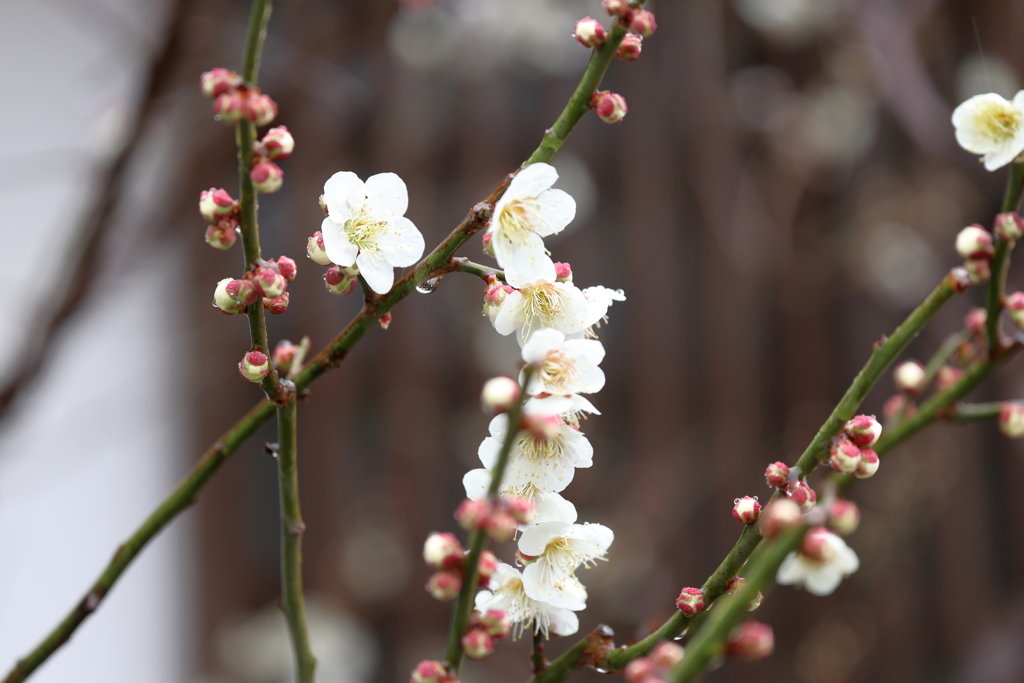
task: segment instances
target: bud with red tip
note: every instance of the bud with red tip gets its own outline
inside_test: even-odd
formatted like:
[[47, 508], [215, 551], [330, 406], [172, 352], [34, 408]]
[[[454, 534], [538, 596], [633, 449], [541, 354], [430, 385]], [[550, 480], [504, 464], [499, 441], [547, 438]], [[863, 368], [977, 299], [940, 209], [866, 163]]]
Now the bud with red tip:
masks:
[[498, 639], [505, 637], [511, 632], [511, 621], [507, 613], [502, 610], [488, 610], [482, 614], [478, 612], [473, 615], [475, 623], [493, 638]]
[[1005, 304], [1008, 315], [1012, 323], [1019, 329], [1024, 329], [1024, 292], [1017, 291], [1006, 297]]
[[493, 234], [490, 232], [485, 232], [482, 238], [482, 242], [483, 252], [491, 257], [495, 257], [495, 254], [493, 246]]
[[1018, 213], [1014, 212], [1005, 212], [997, 215], [995, 219], [994, 231], [997, 237], [1008, 242], [1012, 242], [1024, 235], [1024, 221]]
[[280, 167], [270, 161], [261, 161], [254, 166], [250, 172], [250, 177], [256, 190], [265, 194], [275, 193], [280, 189], [283, 183], [283, 172]]
[[289, 257], [282, 255], [276, 261], [277, 268], [286, 281], [290, 283], [297, 277], [297, 265], [295, 261]]
[[464, 499], [455, 512], [455, 518], [463, 528], [469, 531], [481, 529], [486, 525], [491, 515], [492, 507], [489, 501], [485, 500]]
[[964, 324], [965, 328], [978, 337], [985, 335], [985, 330], [987, 318], [987, 311], [983, 308], [975, 308], [970, 310], [964, 318]]
[[935, 390], [939, 392], [943, 392], [949, 389], [961, 380], [964, 374], [964, 370], [947, 365], [941, 365], [937, 371], [935, 377]]
[[826, 564], [834, 560], [836, 553], [835, 547], [831, 541], [833, 537], [831, 533], [823, 527], [815, 527], [805, 534], [798, 549], [799, 553], [808, 560], [822, 564]]
[[813, 508], [816, 502], [816, 492], [805, 482], [801, 480], [797, 480], [790, 483], [787, 488], [786, 493], [788, 498], [799, 506], [801, 510], [805, 512]]
[[331, 260], [326, 254], [322, 233], [318, 230], [307, 240], [307, 257], [311, 259], [319, 265], [328, 266], [332, 264]]
[[604, 27], [599, 21], [590, 17], [585, 17], [577, 22], [575, 26], [574, 35], [579, 42], [586, 47], [591, 48], [600, 46], [606, 41], [607, 37]]
[[553, 264], [555, 266], [556, 282], [571, 282], [573, 277], [572, 274], [571, 265], [566, 262], [557, 262]]
[[746, 525], [753, 524], [759, 518], [761, 511], [761, 505], [756, 497], [744, 496], [735, 500], [732, 514], [736, 520]]
[[975, 224], [964, 228], [958, 234], [956, 240], [956, 250], [963, 259], [986, 259], [991, 258], [994, 252], [992, 235], [980, 225]]
[[506, 543], [511, 541], [515, 536], [518, 526], [518, 522], [507, 510], [498, 508], [492, 511], [485, 524], [484, 528], [489, 538], [498, 543]]
[[480, 583], [482, 587], [486, 587], [489, 582], [490, 577], [497, 571], [498, 561], [494, 553], [488, 550], [484, 550], [480, 555], [478, 563], [478, 575], [480, 578]]
[[629, 16], [633, 9], [628, 0], [602, 0], [602, 4], [604, 8], [610, 16], [622, 18]]
[[435, 569], [442, 569], [453, 570], [461, 567], [464, 557], [464, 550], [461, 544], [454, 534], [446, 532], [434, 532], [429, 535], [424, 544], [423, 557], [427, 565]]
[[828, 517], [828, 525], [837, 533], [844, 536], [853, 533], [859, 525], [860, 519], [860, 512], [858, 506], [851, 501], [839, 498], [835, 500], [829, 508]]
[[684, 651], [683, 647], [676, 643], [671, 641], [665, 641], [657, 645], [649, 654], [648, 658], [654, 666], [667, 670], [677, 666], [682, 660], [684, 655]]
[[851, 439], [857, 446], [864, 447], [870, 447], [874, 445], [880, 437], [882, 430], [882, 426], [874, 415], [857, 415], [846, 423], [844, 429]]
[[887, 399], [883, 406], [883, 414], [885, 418], [892, 419], [901, 416], [904, 418], [908, 418], [912, 416], [916, 413], [916, 406], [905, 394], [896, 394]]
[[629, 663], [624, 670], [624, 674], [625, 680], [629, 683], [660, 683], [664, 680], [661, 676], [661, 671], [649, 658], [638, 658]]
[[484, 300], [483, 313], [493, 322], [496, 317], [501, 305], [504, 301], [508, 294], [514, 291], [511, 286], [499, 284], [494, 284], [487, 287], [484, 293]]
[[282, 340], [277, 343], [272, 354], [272, 360], [274, 367], [282, 374], [287, 376], [295, 364], [295, 359], [300, 353], [300, 346], [293, 343], [288, 340]]
[[457, 683], [456, 679], [449, 674], [441, 662], [428, 660], [423, 660], [417, 664], [411, 675], [410, 683]]
[[691, 617], [703, 611], [704, 607], [704, 592], [698, 588], [691, 587], [687, 587], [682, 589], [680, 594], [676, 601], [677, 608], [687, 617]]
[[279, 315], [286, 312], [290, 301], [290, 293], [286, 291], [279, 296], [270, 298], [264, 298], [262, 303], [264, 308], [272, 315]]
[[615, 56], [625, 61], [635, 61], [641, 56], [643, 38], [639, 35], [632, 33], [628, 33], [624, 37], [616, 51]]
[[749, 621], [734, 628], [728, 638], [726, 648], [727, 654], [739, 657], [748, 661], [756, 661], [767, 657], [774, 651], [774, 635], [771, 627], [763, 623], [755, 621]]
[[233, 124], [242, 118], [245, 114], [245, 101], [243, 96], [237, 91], [228, 91], [217, 96], [213, 103], [213, 111], [216, 120], [224, 123]]
[[378, 318], [378, 323], [380, 327], [384, 330], [388, 329], [393, 319], [392, 313], [390, 311], [386, 312]]
[[970, 259], [964, 262], [964, 267], [967, 271], [971, 284], [983, 284], [989, 281], [991, 277], [991, 266], [989, 258], [982, 258], [980, 259]]
[[464, 652], [469, 659], [476, 660], [481, 660], [493, 654], [494, 650], [494, 644], [493, 639], [484, 629], [478, 628], [474, 628], [467, 631], [461, 640]]
[[644, 38], [650, 37], [657, 29], [657, 24], [653, 13], [645, 9], [634, 12], [629, 24], [630, 31]]
[[520, 384], [510, 377], [503, 376], [490, 379], [485, 383], [481, 395], [481, 404], [485, 413], [495, 415], [506, 412], [515, 406], [520, 396], [521, 390]]
[[237, 241], [237, 219], [233, 216], [220, 220], [215, 224], [208, 226], [205, 233], [205, 242], [214, 248], [224, 250], [229, 248]]
[[351, 273], [351, 268], [346, 268], [335, 265], [328, 269], [324, 276], [325, 285], [328, 291], [334, 294], [341, 295], [346, 295], [352, 292], [356, 286], [357, 280], [356, 275]]
[[856, 471], [852, 473], [852, 476], [859, 479], [869, 478], [875, 474], [879, 468], [880, 460], [878, 455], [873, 449], [862, 449], [861, 454], [861, 462]]
[[268, 357], [263, 353], [259, 351], [250, 351], [244, 356], [242, 361], [238, 365], [239, 373], [246, 379], [254, 383], [258, 383], [269, 374], [270, 365]]
[[535, 507], [532, 501], [528, 498], [507, 498], [503, 500], [503, 504], [508, 513], [514, 518], [517, 523], [524, 525], [532, 523], [535, 516]]
[[200, 82], [201, 91], [208, 97], [214, 98], [229, 91], [234, 90], [240, 85], [241, 80], [237, 73], [224, 68], [215, 68], [202, 74]]
[[450, 601], [457, 597], [461, 588], [462, 581], [461, 577], [458, 573], [447, 571], [440, 571], [435, 573], [429, 578], [425, 588], [432, 597], [440, 601]]
[[249, 280], [236, 279], [227, 284], [227, 290], [228, 294], [241, 304], [248, 305], [256, 302], [260, 296], [253, 283]]
[[295, 142], [292, 135], [286, 126], [281, 125], [269, 129], [262, 139], [261, 143], [266, 157], [272, 160], [288, 158], [294, 150]]
[[226, 190], [219, 188], [211, 188], [201, 192], [199, 204], [199, 210], [201, 214], [206, 220], [212, 224], [217, 223], [220, 219], [230, 215], [236, 211], [237, 205], [234, 199], [230, 196]]
[[549, 442], [561, 435], [562, 429], [565, 424], [560, 416], [556, 415], [537, 415], [527, 414], [523, 416], [523, 428], [531, 434], [536, 439], [540, 441]]
[[213, 302], [215, 306], [225, 313], [231, 315], [239, 314], [245, 311], [247, 305], [240, 302], [229, 292], [229, 285], [235, 281], [231, 278], [226, 278], [219, 281], [215, 290]]
[[784, 531], [796, 527], [802, 523], [800, 506], [788, 498], [781, 498], [769, 503], [763, 512], [760, 519], [760, 529], [763, 536], [769, 539], [774, 538]]
[[831, 442], [829, 463], [835, 471], [847, 474], [854, 472], [860, 464], [861, 458], [861, 449], [851, 440], [844, 435], [842, 435]]
[[927, 377], [924, 366], [915, 361], [907, 361], [898, 365], [895, 369], [893, 374], [894, 382], [898, 390], [912, 396], [918, 395], [924, 390]]
[[999, 427], [1003, 434], [1010, 438], [1019, 438], [1024, 437], [1024, 406], [1015, 402], [1005, 402], [1001, 404], [999, 416]]
[[250, 94], [246, 101], [246, 116], [257, 126], [263, 126], [272, 122], [277, 115], [278, 109], [276, 102], [266, 94], [260, 93]]
[[766, 469], [765, 474], [766, 480], [769, 486], [777, 488], [787, 486], [790, 473], [789, 467], [784, 462], [776, 462], [769, 465]]
[[253, 283], [260, 295], [265, 297], [272, 298], [281, 296], [285, 291], [287, 287], [287, 280], [277, 269], [272, 266], [260, 266], [254, 271]]
[[627, 104], [625, 98], [621, 95], [607, 91], [599, 91], [592, 96], [591, 105], [601, 120], [606, 123], [612, 124], [621, 122], [625, 116], [628, 110]]

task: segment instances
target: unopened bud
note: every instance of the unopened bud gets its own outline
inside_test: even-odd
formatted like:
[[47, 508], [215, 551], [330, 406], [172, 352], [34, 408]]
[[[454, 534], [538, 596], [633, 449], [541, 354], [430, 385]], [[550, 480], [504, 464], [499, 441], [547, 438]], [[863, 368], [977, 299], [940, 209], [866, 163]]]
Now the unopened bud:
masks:
[[763, 623], [755, 621], [748, 621], [734, 628], [728, 637], [726, 649], [727, 654], [738, 657], [748, 661], [756, 661], [767, 657], [774, 651], [774, 635], [771, 627]]
[[660, 675], [660, 670], [649, 658], [638, 658], [629, 663], [624, 670], [624, 674], [625, 680], [629, 683], [659, 683], [664, 680]]
[[565, 424], [560, 416], [556, 415], [535, 415], [527, 414], [523, 416], [523, 426], [536, 440], [547, 442], [551, 441], [561, 434], [562, 428]]
[[471, 531], [480, 529], [484, 527], [491, 515], [492, 507], [490, 503], [486, 500], [479, 500], [465, 499], [458, 507], [455, 514], [455, 518], [464, 529]]
[[963, 259], [989, 259], [993, 254], [993, 239], [991, 234], [979, 225], [975, 224], [964, 228], [958, 234], [956, 240], [956, 250]]
[[428, 566], [438, 569], [454, 570], [460, 568], [464, 557], [464, 551], [461, 544], [454, 534], [446, 532], [434, 532], [429, 535], [424, 544], [423, 553], [424, 560]]
[[232, 214], [236, 209], [236, 204], [234, 199], [230, 196], [226, 190], [218, 188], [212, 188], [201, 192], [199, 204], [199, 210], [201, 214], [209, 223], [213, 224], [222, 218]]
[[506, 412], [515, 406], [520, 396], [521, 390], [520, 384], [510, 377], [503, 376], [490, 379], [485, 383], [481, 395], [481, 404], [485, 413], [494, 415]]
[[653, 13], [646, 10], [641, 10], [634, 12], [629, 25], [629, 30], [646, 39], [655, 32], [657, 28], [657, 24]]
[[621, 95], [607, 91], [599, 91], [592, 96], [591, 105], [601, 120], [606, 123], [612, 124], [621, 122], [625, 116], [628, 110], [627, 104], [625, 98]]
[[256, 302], [259, 298], [259, 294], [251, 280], [236, 279], [227, 284], [227, 293], [239, 303], [246, 306]]
[[859, 479], [869, 478], [875, 474], [879, 468], [880, 460], [878, 455], [873, 449], [862, 449], [861, 454], [861, 462], [856, 471], [852, 473], [852, 476]]
[[599, 46], [603, 44], [607, 37], [604, 27], [599, 21], [590, 17], [585, 17], [577, 22], [575, 26], [574, 35], [579, 42], [586, 47], [591, 48]]
[[393, 319], [393, 314], [390, 311], [386, 312], [378, 318], [378, 323], [380, 327], [384, 330], [388, 329]]
[[213, 103], [213, 112], [216, 120], [225, 123], [232, 124], [241, 119], [244, 115], [245, 102], [243, 96], [236, 91], [228, 91], [217, 96]]
[[470, 629], [461, 639], [462, 644], [466, 657], [473, 660], [481, 660], [491, 655], [494, 651], [494, 645], [493, 638], [483, 629], [478, 628], [474, 629]]
[[999, 416], [999, 427], [1003, 434], [1010, 438], [1019, 438], [1024, 437], [1024, 406], [1015, 402], [1004, 402], [1001, 406]]
[[481, 552], [478, 563], [478, 575], [480, 579], [481, 587], [486, 587], [489, 582], [490, 577], [497, 571], [498, 561], [493, 551], [485, 550]]
[[292, 135], [286, 126], [281, 125], [272, 128], [267, 131], [262, 140], [263, 149], [267, 157], [272, 160], [288, 158], [294, 150], [295, 142]]
[[898, 365], [894, 370], [893, 376], [895, 384], [898, 390], [912, 396], [918, 395], [925, 389], [926, 373], [925, 368], [919, 363], [915, 361], [906, 361]]
[[828, 525], [837, 533], [844, 536], [851, 534], [856, 530], [859, 525], [860, 519], [860, 512], [858, 506], [851, 501], [839, 498], [835, 500], [829, 508], [828, 519]]
[[965, 328], [975, 335], [980, 337], [984, 335], [987, 321], [987, 311], [983, 308], [975, 308], [970, 310], [964, 318], [964, 324]]
[[274, 163], [270, 161], [261, 161], [254, 166], [250, 173], [250, 177], [257, 191], [266, 194], [275, 193], [280, 189], [283, 183], [283, 171]]
[[980, 259], [970, 259], [964, 262], [964, 266], [968, 273], [970, 283], [975, 285], [987, 283], [991, 277], [991, 267], [989, 259], [984, 258]]
[[282, 340], [277, 343], [272, 354], [272, 361], [275, 368], [283, 375], [288, 375], [293, 367], [296, 356], [299, 352], [300, 347], [288, 340]]
[[532, 501], [528, 498], [508, 498], [504, 500], [505, 508], [512, 517], [520, 524], [531, 524], [535, 516], [535, 507]]
[[498, 543], [506, 543], [510, 541], [514, 538], [518, 528], [518, 523], [516, 519], [506, 511], [501, 509], [497, 509], [492, 511], [485, 524], [485, 529], [488, 536], [494, 541]]
[[732, 514], [736, 520], [746, 525], [753, 524], [759, 518], [761, 511], [761, 505], [756, 498], [747, 496], [735, 499]]
[[680, 594], [676, 601], [677, 608], [687, 617], [691, 617], [703, 611], [704, 607], [704, 592], [698, 588], [692, 587], [687, 587], [682, 589]]
[[279, 315], [286, 312], [290, 301], [290, 293], [286, 291], [279, 296], [270, 298], [264, 298], [262, 303], [265, 309], [272, 315]]
[[511, 632], [511, 621], [507, 613], [502, 610], [488, 610], [485, 612], [474, 615], [479, 626], [494, 639], [498, 639], [506, 637]]
[[633, 9], [628, 0], [603, 0], [602, 4], [607, 13], [611, 16], [623, 18], [629, 15]]
[[245, 311], [246, 305], [238, 302], [228, 291], [228, 285], [233, 282], [233, 278], [226, 278], [219, 281], [215, 290], [213, 302], [215, 306], [225, 313], [231, 315], [239, 314]]
[[263, 353], [259, 351], [250, 351], [244, 356], [242, 361], [238, 365], [239, 373], [246, 379], [252, 382], [257, 383], [269, 374], [270, 365], [268, 357]]
[[572, 282], [572, 271], [569, 263], [559, 262], [554, 263], [556, 278], [556, 282]]
[[508, 294], [512, 292], [513, 288], [509, 286], [500, 284], [488, 285], [485, 290], [483, 312], [489, 319], [493, 323], [501, 306]]
[[214, 98], [238, 87], [241, 81], [237, 73], [224, 68], [215, 68], [202, 74], [200, 84], [201, 90], [206, 97]]
[[432, 597], [440, 601], [450, 601], [456, 598], [461, 588], [462, 580], [460, 575], [456, 573], [447, 571], [440, 571], [435, 573], [429, 578], [425, 588]]
[[1024, 221], [1018, 213], [1014, 212], [1005, 212], [997, 215], [995, 219], [994, 231], [997, 237], [1008, 242], [1012, 242], [1020, 238], [1024, 233]]
[[250, 94], [246, 101], [246, 115], [257, 127], [266, 125], [273, 121], [277, 115], [278, 109], [276, 102], [268, 95], [261, 93]]
[[280, 273], [288, 283], [293, 282], [297, 275], [297, 265], [295, 261], [289, 257], [282, 255], [276, 261], [277, 266]]
[[495, 254], [493, 246], [493, 233], [488, 231], [483, 234], [482, 240], [482, 244], [484, 253], [492, 257], [495, 257]]
[[334, 294], [341, 295], [346, 295], [352, 292], [356, 286], [357, 280], [355, 276], [350, 274], [349, 270], [340, 266], [333, 266], [325, 272], [324, 279], [325, 285], [328, 291]]
[[635, 61], [641, 56], [643, 38], [639, 35], [632, 33], [627, 33], [623, 38], [619, 46], [616, 51], [615, 56], [625, 61]]
[[676, 643], [671, 641], [667, 641], [658, 644], [648, 655], [649, 660], [656, 666], [666, 670], [673, 668], [681, 662], [684, 656], [684, 651], [683, 647]]
[[935, 377], [935, 389], [939, 392], [943, 392], [951, 388], [962, 379], [965, 370], [947, 365], [942, 365], [937, 371]]
[[787, 498], [779, 498], [767, 505], [760, 518], [760, 529], [763, 536], [769, 539], [774, 538], [784, 531], [798, 526], [801, 522], [801, 514], [800, 507], [794, 502]]
[[452, 680], [441, 662], [428, 660], [423, 660], [417, 664], [411, 675], [410, 683], [446, 683]]
[[833, 440], [830, 449], [830, 454], [829, 463], [835, 471], [847, 474], [854, 472], [860, 464], [861, 458], [861, 449], [850, 439], [844, 435]]
[[326, 253], [321, 232], [317, 231], [308, 239], [306, 252], [308, 257], [319, 265], [328, 266], [332, 264], [331, 260]]
[[900, 415], [903, 418], [911, 418], [916, 412], [916, 406], [905, 394], [896, 394], [887, 399], [883, 406], [883, 414], [886, 419], [893, 419]]
[[823, 527], [815, 527], [805, 534], [798, 549], [799, 553], [808, 560], [821, 564], [827, 564], [833, 561], [836, 555], [836, 549], [832, 542], [833, 534]]
[[1012, 323], [1019, 329], [1024, 329], [1024, 292], [1018, 291], [1010, 294], [1005, 300], [1005, 306], [1009, 317]]
[[237, 221], [231, 217], [208, 226], [205, 233], [205, 242], [214, 248], [224, 250], [229, 248], [237, 241]]
[[862, 447], [871, 447], [876, 443], [882, 432], [882, 425], [874, 415], [857, 415], [846, 423], [845, 427], [845, 431], [856, 445]]
[[260, 266], [255, 271], [253, 279], [253, 283], [260, 295], [265, 297], [272, 298], [281, 296], [285, 291], [287, 287], [287, 281], [282, 274], [272, 267], [266, 266]]
[[798, 480], [790, 483], [786, 491], [787, 498], [799, 506], [801, 510], [805, 512], [813, 508], [816, 502], [816, 493], [805, 481]]
[[789, 467], [784, 462], [776, 462], [769, 465], [766, 469], [765, 474], [766, 480], [769, 486], [777, 488], [787, 486], [790, 473]]

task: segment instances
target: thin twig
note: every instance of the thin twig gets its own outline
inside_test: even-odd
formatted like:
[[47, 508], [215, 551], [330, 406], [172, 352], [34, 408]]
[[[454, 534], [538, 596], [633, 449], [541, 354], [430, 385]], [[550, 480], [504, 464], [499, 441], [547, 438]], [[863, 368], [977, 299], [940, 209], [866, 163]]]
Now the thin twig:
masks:
[[[986, 330], [987, 346], [990, 356], [997, 356], [1000, 350], [999, 321], [1004, 302], [1005, 288], [1010, 258], [1010, 253], [1014, 245], [1012, 241], [998, 239], [994, 256], [991, 265], [991, 274], [986, 301]], [[1010, 163], [1010, 168], [1002, 208], [1003, 213], [1017, 210], [1024, 187], [1024, 163]]]

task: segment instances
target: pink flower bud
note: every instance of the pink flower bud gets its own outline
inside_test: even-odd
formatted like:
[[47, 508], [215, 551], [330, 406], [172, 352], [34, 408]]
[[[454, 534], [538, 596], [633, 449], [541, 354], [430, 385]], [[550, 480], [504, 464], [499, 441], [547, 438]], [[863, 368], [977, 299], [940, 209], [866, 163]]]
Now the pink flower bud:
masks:
[[464, 499], [455, 512], [455, 518], [463, 528], [470, 531], [484, 528], [491, 515], [492, 507], [488, 500], [480, 500]]
[[647, 658], [639, 658], [629, 663], [624, 671], [625, 679], [630, 683], [645, 683], [652, 678], [656, 681], [661, 681], [658, 667], [651, 661]]
[[835, 471], [847, 474], [854, 472], [860, 464], [861, 458], [861, 449], [851, 440], [844, 435], [842, 435], [831, 442], [829, 463]]
[[215, 68], [202, 74], [200, 84], [201, 90], [206, 97], [214, 98], [231, 90], [235, 89], [240, 85], [241, 81], [237, 73], [224, 68]]
[[245, 311], [246, 307], [245, 304], [240, 303], [228, 292], [228, 285], [234, 280], [231, 278], [226, 278], [219, 281], [215, 290], [213, 302], [215, 306], [225, 313], [231, 315], [239, 314]]
[[506, 511], [501, 509], [497, 509], [492, 511], [485, 524], [485, 529], [488, 536], [497, 543], [507, 543], [513, 539], [518, 528], [518, 523], [516, 519]]
[[285, 279], [289, 283], [295, 280], [297, 273], [297, 265], [295, 261], [289, 257], [282, 255], [276, 261], [277, 266], [280, 273]]
[[493, 639], [484, 629], [470, 629], [461, 639], [462, 644], [466, 657], [473, 660], [481, 660], [491, 655], [494, 651], [494, 644]]
[[1005, 402], [1001, 404], [999, 416], [999, 427], [1003, 434], [1010, 438], [1019, 438], [1024, 437], [1024, 406], [1015, 402]]
[[288, 158], [294, 150], [295, 142], [292, 135], [286, 126], [281, 125], [269, 129], [261, 141], [265, 155], [271, 160]]
[[606, 123], [612, 124], [621, 122], [625, 116], [628, 110], [625, 98], [618, 94], [612, 93], [609, 91], [600, 91], [595, 93], [591, 100], [591, 104], [600, 119]]
[[519, 383], [507, 376], [491, 378], [485, 383], [481, 395], [481, 404], [484, 412], [493, 415], [504, 413], [511, 409], [518, 401], [521, 391]]
[[839, 498], [835, 500], [829, 508], [828, 519], [828, 525], [837, 533], [844, 536], [853, 533], [859, 525], [860, 519], [860, 512], [858, 506], [851, 501]]
[[949, 389], [961, 380], [965, 372], [961, 369], [946, 365], [942, 365], [936, 373], [935, 380], [935, 389], [939, 392], [943, 392]]
[[276, 345], [272, 355], [272, 361], [275, 368], [282, 374], [286, 375], [291, 371], [299, 346], [287, 340], [282, 340]]
[[278, 315], [286, 312], [290, 301], [290, 293], [286, 291], [279, 296], [270, 298], [264, 298], [262, 303], [264, 308], [272, 315]]
[[572, 282], [572, 271], [569, 263], [558, 262], [554, 263], [557, 282]]
[[963, 259], [990, 259], [994, 252], [992, 235], [980, 225], [975, 224], [964, 228], [958, 234], [956, 240], [956, 250]]
[[379, 326], [384, 330], [388, 329], [393, 319], [392, 313], [389, 311], [383, 314], [378, 320]]
[[748, 661], [756, 661], [767, 657], [774, 651], [774, 636], [771, 627], [760, 622], [748, 621], [734, 628], [728, 638], [726, 650], [729, 655], [736, 656]]
[[895, 384], [898, 390], [912, 396], [919, 395], [925, 388], [926, 375], [925, 368], [919, 363], [915, 361], [907, 361], [898, 365], [894, 370], [893, 376]]
[[1024, 292], [1017, 291], [1012, 293], [1006, 297], [1005, 302], [1006, 309], [1011, 322], [1019, 329], [1024, 329]]
[[216, 120], [225, 123], [232, 124], [241, 119], [244, 115], [245, 102], [243, 96], [236, 91], [228, 91], [217, 96], [213, 103], [213, 112]]
[[493, 551], [485, 550], [481, 552], [478, 562], [478, 573], [481, 587], [487, 587], [490, 578], [497, 571], [498, 561]]
[[236, 203], [226, 190], [217, 188], [212, 188], [201, 192], [199, 204], [199, 211], [208, 222], [212, 224], [217, 223], [218, 220], [232, 214], [236, 211]]
[[411, 676], [410, 683], [444, 683], [453, 680], [447, 672], [442, 663], [437, 661], [423, 660], [416, 667], [413, 671]]
[[444, 533], [434, 532], [428, 536], [424, 544], [423, 553], [424, 560], [427, 565], [435, 569], [442, 569], [453, 570], [461, 567], [464, 556], [464, 550], [459, 541], [454, 534], [445, 532]]
[[903, 418], [908, 418], [912, 416], [916, 413], [916, 405], [912, 402], [903, 394], [896, 394], [887, 399], [883, 406], [883, 414], [885, 418], [892, 419], [902, 414]]
[[746, 525], [753, 524], [759, 518], [761, 511], [761, 505], [756, 497], [744, 496], [735, 500], [732, 514], [736, 520]]
[[676, 607], [687, 617], [691, 617], [703, 611], [704, 607], [704, 596], [703, 591], [698, 588], [690, 587], [684, 587], [676, 601]]
[[801, 524], [801, 513], [800, 506], [789, 498], [779, 498], [767, 505], [760, 518], [760, 529], [763, 536], [769, 539], [775, 538], [784, 531], [795, 527]]
[[341, 295], [346, 295], [352, 292], [356, 286], [357, 280], [355, 276], [350, 274], [348, 269], [338, 266], [333, 266], [326, 271], [324, 278], [325, 285], [328, 291], [334, 294]]
[[857, 415], [846, 423], [844, 428], [849, 437], [857, 446], [866, 447], [870, 447], [874, 445], [880, 437], [882, 430], [882, 426], [874, 415]]
[[639, 35], [632, 33], [627, 33], [624, 37], [616, 51], [615, 56], [625, 61], [635, 61], [641, 56], [643, 38]]
[[331, 260], [326, 254], [321, 231], [317, 231], [308, 239], [306, 252], [308, 257], [319, 265], [328, 266], [332, 264]]
[[813, 508], [816, 502], [816, 493], [805, 481], [797, 480], [789, 484], [786, 493], [788, 498], [799, 506], [801, 510], [805, 512]]
[[273, 121], [277, 114], [278, 110], [276, 102], [266, 94], [260, 93], [250, 94], [246, 101], [246, 115], [257, 127], [266, 125]]
[[504, 500], [505, 508], [518, 524], [531, 524], [535, 516], [535, 507], [532, 501], [528, 498], [508, 498]]
[[501, 305], [509, 293], [513, 291], [512, 287], [505, 285], [495, 284], [489, 286], [485, 289], [484, 298], [483, 314], [493, 323], [497, 315]]
[[577, 22], [575, 26], [574, 37], [584, 46], [590, 48], [597, 47], [601, 45], [606, 41], [607, 37], [604, 27], [599, 21], [590, 17], [585, 17]]
[[667, 641], [659, 644], [652, 649], [648, 657], [652, 664], [663, 669], [670, 669], [676, 666], [682, 661], [684, 654], [683, 647], [676, 643], [671, 641]]
[[441, 601], [451, 601], [457, 596], [461, 588], [462, 580], [460, 575], [456, 573], [447, 571], [440, 571], [433, 574], [428, 580], [426, 587], [427, 592], [435, 599]]
[[655, 32], [657, 28], [657, 24], [653, 13], [646, 10], [639, 10], [634, 13], [630, 21], [629, 30], [646, 39]]
[[970, 282], [975, 285], [987, 283], [991, 277], [991, 265], [989, 259], [983, 258], [981, 259], [970, 259], [964, 262], [964, 268], [967, 270]]
[[983, 308], [975, 308], [970, 310], [964, 318], [964, 327], [976, 336], [984, 336], [987, 318], [987, 311]]
[[604, 8], [610, 16], [624, 18], [628, 16], [633, 10], [628, 0], [602, 0], [602, 4]]
[[765, 474], [766, 480], [769, 486], [777, 488], [787, 486], [790, 473], [789, 467], [784, 462], [776, 462], [769, 465], [766, 469]]
[[250, 351], [244, 356], [242, 361], [238, 365], [239, 373], [246, 379], [252, 382], [257, 383], [269, 374], [269, 359], [265, 354], [259, 351]]
[[536, 440], [548, 442], [554, 439], [560, 435], [564, 423], [560, 416], [556, 415], [533, 415], [527, 414], [523, 416], [523, 428], [529, 432]]
[[875, 451], [871, 449], [862, 449], [861, 454], [861, 462], [856, 471], [852, 473], [852, 476], [859, 479], [869, 478], [877, 472], [880, 462], [879, 457]]
[[283, 172], [277, 165], [270, 161], [261, 161], [254, 166], [250, 173], [250, 177], [257, 191], [266, 194], [275, 193], [280, 189], [283, 183]]
[[282, 274], [278, 272], [275, 268], [267, 266], [260, 266], [255, 271], [253, 279], [253, 283], [260, 295], [265, 297], [272, 298], [281, 296], [285, 291], [287, 287], [287, 281]]
[[236, 279], [227, 284], [227, 293], [239, 303], [246, 306], [256, 302], [259, 298], [259, 294], [251, 280]]
[[827, 564], [835, 560], [836, 550], [831, 540], [833, 534], [823, 527], [815, 527], [807, 532], [801, 542], [798, 551], [807, 560], [821, 564]]
[[493, 236], [492, 232], [484, 232], [482, 239], [482, 244], [484, 253], [492, 257], [496, 256], [495, 255], [492, 242]]
[[495, 639], [500, 639], [506, 637], [511, 631], [511, 621], [507, 613], [502, 610], [489, 610], [484, 613], [475, 615], [480, 626], [490, 636]]
[[237, 241], [237, 220], [232, 217], [228, 219], [223, 219], [214, 224], [207, 227], [205, 234], [205, 242], [214, 248], [224, 250], [229, 248]]
[[1008, 242], [1012, 242], [1020, 238], [1024, 233], [1024, 221], [1018, 213], [1014, 212], [1005, 212], [997, 215], [995, 219], [994, 231], [996, 236], [1001, 239]]

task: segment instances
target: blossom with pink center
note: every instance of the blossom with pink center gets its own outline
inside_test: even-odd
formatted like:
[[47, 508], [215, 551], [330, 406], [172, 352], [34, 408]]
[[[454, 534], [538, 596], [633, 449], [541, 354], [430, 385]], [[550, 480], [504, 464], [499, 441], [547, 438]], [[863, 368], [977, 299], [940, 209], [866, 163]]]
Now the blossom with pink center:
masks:
[[817, 539], [820, 551], [815, 558], [800, 552], [791, 552], [782, 563], [777, 573], [776, 580], [778, 584], [803, 586], [812, 594], [822, 596], [831, 594], [838, 586], [843, 578], [857, 571], [859, 567], [859, 557], [838, 535], [819, 529]]

